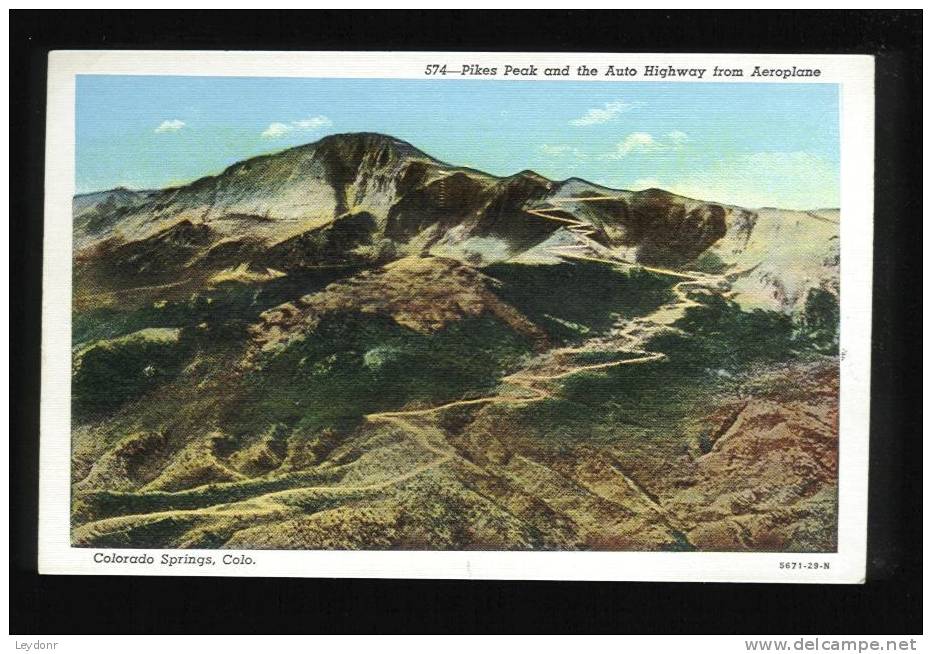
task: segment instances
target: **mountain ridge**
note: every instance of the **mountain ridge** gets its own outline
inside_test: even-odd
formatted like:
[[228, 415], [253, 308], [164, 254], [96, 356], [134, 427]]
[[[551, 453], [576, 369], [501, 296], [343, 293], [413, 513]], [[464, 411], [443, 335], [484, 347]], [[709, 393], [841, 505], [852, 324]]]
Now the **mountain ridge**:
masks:
[[[208, 179], [220, 177], [241, 165], [312, 147], [326, 141], [358, 137], [383, 139], [409, 148], [417, 152], [419, 156], [430, 159], [437, 164], [500, 179], [528, 174], [535, 175], [557, 184], [566, 184], [572, 182], [581, 182], [587, 185], [617, 192], [635, 193], [640, 192], [660, 192], [694, 201], [714, 202], [723, 206], [738, 207], [742, 206], [732, 203], [727, 203], [681, 195], [659, 187], [650, 187], [636, 191], [618, 188], [596, 183], [577, 176], [571, 176], [564, 179], [551, 179], [532, 169], [527, 168], [508, 175], [497, 175], [466, 166], [456, 166], [431, 156], [408, 141], [380, 132], [345, 132], [330, 134], [320, 139], [272, 152], [255, 155], [231, 163], [215, 174], [207, 174], [199, 176], [188, 182], [171, 185], [159, 188], [145, 188], [135, 189], [122, 184], [115, 187], [75, 193], [74, 198], [81, 198], [118, 192], [126, 192], [136, 194], [149, 194], [160, 191], [176, 190]], [[815, 212], [838, 211], [838, 207], [821, 206], [808, 209], [787, 209], [774, 205], [766, 205], [744, 208], [757, 210], [764, 209], [773, 209], [785, 211]]]
[[[612, 189], [576, 177], [553, 181], [529, 169], [504, 177], [442, 162], [406, 141], [375, 132], [336, 134], [275, 153], [248, 158], [188, 184], [151, 191], [134, 191], [122, 188], [74, 197], [74, 248], [80, 263], [106, 260], [108, 272], [141, 277], [160, 271], [170, 275], [195, 270], [213, 273], [226, 268], [293, 270], [336, 264], [379, 265], [404, 256], [443, 256], [478, 266], [515, 259], [551, 264], [559, 259], [552, 252], [569, 247], [628, 263], [684, 269], [698, 265], [702, 256], [732, 271], [758, 269], [743, 292], [757, 304], [794, 312], [812, 287], [830, 287], [838, 266], [812, 266], [800, 275], [766, 265], [771, 253], [783, 253], [787, 232], [795, 241], [816, 241], [815, 261], [837, 260], [836, 211], [803, 212], [768, 209], [750, 210], [728, 204], [692, 199], [657, 188], [636, 191]], [[768, 243], [756, 242], [753, 232], [765, 232]], [[581, 240], [579, 226], [585, 224], [586, 238]]]

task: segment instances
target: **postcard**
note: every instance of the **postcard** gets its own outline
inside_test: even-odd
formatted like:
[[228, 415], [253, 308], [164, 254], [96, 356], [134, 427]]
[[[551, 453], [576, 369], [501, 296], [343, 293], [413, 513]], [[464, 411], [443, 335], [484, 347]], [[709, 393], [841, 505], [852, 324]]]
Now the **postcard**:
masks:
[[40, 572], [78, 574], [726, 581], [858, 583], [865, 575], [873, 195], [873, 59], [863, 56], [570, 53], [57, 51], [49, 59], [41, 407]]

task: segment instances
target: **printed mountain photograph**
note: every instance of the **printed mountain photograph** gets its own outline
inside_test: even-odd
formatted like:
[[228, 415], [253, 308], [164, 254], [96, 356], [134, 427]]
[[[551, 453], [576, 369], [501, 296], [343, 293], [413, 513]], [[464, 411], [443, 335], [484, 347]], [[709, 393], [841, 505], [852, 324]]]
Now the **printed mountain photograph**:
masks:
[[719, 551], [831, 552], [836, 550], [839, 366], [838, 97], [834, 85], [542, 82], [81, 76], [76, 91], [76, 192], [73, 202], [72, 402], [72, 544], [77, 547], [288, 549]]

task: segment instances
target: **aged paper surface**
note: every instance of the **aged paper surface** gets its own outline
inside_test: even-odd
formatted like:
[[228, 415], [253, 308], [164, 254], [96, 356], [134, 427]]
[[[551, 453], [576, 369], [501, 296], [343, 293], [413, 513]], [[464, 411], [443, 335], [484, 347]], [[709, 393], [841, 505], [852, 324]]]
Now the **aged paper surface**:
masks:
[[625, 54], [121, 52], [52, 52], [49, 77], [39, 569], [54, 573], [858, 582], [864, 575], [868, 443], [872, 208], [873, 62], [869, 57]]

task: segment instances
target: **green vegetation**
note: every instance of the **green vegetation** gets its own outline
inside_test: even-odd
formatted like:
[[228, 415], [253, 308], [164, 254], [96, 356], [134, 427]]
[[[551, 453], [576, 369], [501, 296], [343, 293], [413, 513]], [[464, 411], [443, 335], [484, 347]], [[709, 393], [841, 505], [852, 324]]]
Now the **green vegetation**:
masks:
[[233, 338], [245, 337], [245, 326], [255, 322], [261, 312], [271, 307], [316, 291], [339, 278], [352, 274], [358, 269], [350, 267], [344, 269], [325, 269], [290, 275], [257, 285], [231, 281], [219, 284], [214, 288], [194, 293], [183, 299], [154, 301], [128, 309], [104, 307], [77, 312], [73, 316], [72, 341], [74, 345], [102, 339], [113, 338], [149, 327], [176, 327], [195, 326], [203, 323], [219, 328], [219, 332]]
[[100, 341], [80, 351], [75, 357], [73, 380], [73, 407], [76, 418], [81, 419], [108, 412], [177, 375], [190, 353], [190, 345], [180, 339], [180, 330], [164, 329], [146, 329], [118, 339]]
[[486, 392], [493, 388], [508, 368], [531, 350], [531, 343], [491, 317], [466, 318], [428, 336], [400, 326], [388, 318], [350, 314], [335, 314], [326, 317], [307, 337], [264, 359], [259, 370], [248, 374], [240, 391], [240, 400], [230, 403], [225, 422], [227, 431], [232, 434], [260, 433], [272, 422], [312, 432], [321, 428], [350, 429], [367, 413], [400, 408], [409, 402], [420, 401], [429, 405]]
[[482, 271], [502, 283], [495, 291], [505, 300], [547, 331], [549, 336], [562, 341], [578, 341], [583, 337], [605, 332], [621, 317], [633, 317], [647, 314], [672, 299], [670, 278], [637, 269], [626, 273], [601, 263], [581, 261], [554, 265], [497, 264], [485, 267]]
[[[279, 352], [262, 356], [256, 369], [242, 375], [230, 375], [217, 368], [236, 358], [247, 339], [246, 328], [267, 308], [320, 288], [344, 271], [274, 280], [258, 286], [231, 281], [179, 301], [165, 301], [126, 311], [97, 309], [75, 315], [74, 414], [79, 423], [109, 413], [175, 379], [186, 365], [199, 366], [194, 377], [219, 375], [219, 385], [171, 384], [153, 408], [139, 407], [136, 423], [154, 430], [184, 420], [198, 422], [197, 412], [208, 408], [224, 431], [237, 439], [250, 438], [276, 424], [311, 434], [328, 429], [346, 433], [368, 413], [398, 409], [412, 402], [430, 405], [488, 393], [518, 360], [531, 352], [531, 343], [491, 317], [467, 318], [428, 336], [400, 326], [388, 318], [342, 314], [326, 316], [313, 332]], [[805, 312], [795, 321], [782, 313], [744, 310], [719, 296], [700, 296], [701, 306], [689, 308], [675, 326], [680, 332], [656, 336], [647, 347], [666, 354], [665, 361], [591, 371], [564, 379], [560, 398], [530, 405], [524, 412], [544, 431], [589, 436], [595, 429], [592, 416], [609, 430], [612, 425], [640, 426], [653, 432], [683, 418], [702, 397], [759, 362], [785, 361], [807, 352], [830, 353], [837, 351], [838, 304], [834, 295], [814, 289], [807, 298]], [[497, 293], [547, 330], [554, 340], [576, 341], [608, 329], [621, 316], [645, 315], [672, 299], [669, 278], [642, 271], [621, 272], [598, 263], [581, 262], [546, 266], [496, 264], [484, 270], [500, 282]], [[595, 351], [576, 354], [579, 365], [603, 363], [637, 355]], [[169, 340], [145, 337], [153, 327], [170, 328], [178, 335]]]
[[[293, 473], [229, 483], [213, 483], [186, 490], [174, 492], [155, 491], [145, 492], [130, 492], [96, 491], [82, 496], [85, 510], [100, 518], [119, 515], [177, 510], [192, 510], [225, 503], [231, 503], [291, 488], [332, 485], [339, 480], [339, 470], [331, 470], [319, 472], [313, 471]], [[344, 500], [350, 494], [344, 493], [340, 495]], [[322, 502], [328, 498], [322, 496]]]
[[[260, 313], [271, 307], [320, 289], [338, 277], [352, 273], [352, 268], [337, 271], [326, 270], [276, 279], [257, 286], [238, 282], [225, 282], [182, 299], [153, 301], [127, 309], [103, 307], [77, 312], [73, 316], [72, 341], [74, 348], [73, 373], [73, 405], [75, 419], [84, 421], [112, 412], [132, 400], [137, 399], [174, 378], [186, 364], [200, 354], [204, 362], [214, 359], [219, 352], [242, 347], [248, 338], [247, 327], [257, 321]], [[149, 333], [153, 329], [173, 329], [179, 333], [174, 342], [151, 342], [143, 337], [126, 339], [131, 335]]]
[[729, 266], [714, 252], [710, 250], [706, 250], [690, 265], [687, 267], [694, 271], [717, 275], [725, 272]]
[[840, 312], [838, 297], [830, 292], [820, 288], [809, 289], [799, 327], [799, 337], [808, 340], [816, 350], [829, 354], [837, 354], [839, 341]]
[[144, 547], [156, 548], [168, 546], [173, 540], [182, 536], [196, 523], [196, 518], [171, 516], [146, 522], [131, 529], [118, 531], [111, 533], [99, 535], [94, 539], [94, 546], [108, 548]]
[[669, 433], [669, 427], [684, 418], [697, 403], [710, 395], [710, 387], [695, 384], [701, 376], [688, 362], [676, 356], [667, 360], [628, 366], [619, 366], [581, 373], [564, 379], [557, 396], [521, 409], [522, 421], [541, 437], [554, 440], [597, 442], [617, 440], [621, 433], [648, 436], [659, 436]]
[[794, 325], [791, 317], [782, 313], [757, 309], [749, 312], [743, 310], [735, 303], [718, 296], [701, 296], [701, 306], [689, 308], [675, 326], [688, 335], [671, 334], [658, 337], [651, 342], [650, 347], [665, 353], [671, 357], [682, 356], [688, 365], [698, 370], [713, 369], [736, 373], [754, 361], [776, 361], [790, 359], [799, 347], [804, 344], [794, 339]]
[[637, 358], [641, 356], [639, 354], [614, 350], [594, 350], [574, 353], [573, 359], [575, 365], [595, 365]]
[[798, 328], [791, 317], [781, 313], [759, 310], [743, 312], [737, 304], [717, 296], [701, 296], [701, 306], [689, 307], [675, 326], [681, 332], [658, 335], [648, 343], [647, 349], [665, 353], [666, 360], [629, 366], [612, 367], [578, 374], [565, 379], [558, 397], [522, 409], [523, 418], [536, 432], [549, 438], [598, 440], [618, 438], [619, 433], [658, 436], [671, 433], [677, 423], [695, 413], [695, 409], [732, 384], [755, 365], [785, 361], [822, 352], [820, 343]]

